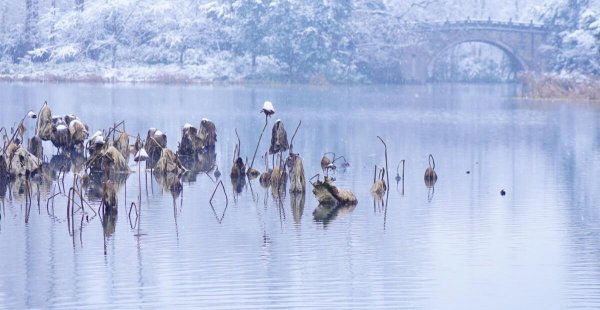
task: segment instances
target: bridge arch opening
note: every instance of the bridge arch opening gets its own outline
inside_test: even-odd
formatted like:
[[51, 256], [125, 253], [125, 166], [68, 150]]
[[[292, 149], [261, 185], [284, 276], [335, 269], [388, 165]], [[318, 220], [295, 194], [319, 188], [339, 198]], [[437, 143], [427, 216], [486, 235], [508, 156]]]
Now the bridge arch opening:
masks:
[[[500, 42], [482, 39], [466, 39], [453, 42], [434, 52], [427, 65], [427, 80], [432, 81], [477, 81], [498, 82], [515, 80], [517, 72], [528, 70], [526, 63], [515, 54], [511, 48]], [[466, 68], [459, 67], [466, 66]]]

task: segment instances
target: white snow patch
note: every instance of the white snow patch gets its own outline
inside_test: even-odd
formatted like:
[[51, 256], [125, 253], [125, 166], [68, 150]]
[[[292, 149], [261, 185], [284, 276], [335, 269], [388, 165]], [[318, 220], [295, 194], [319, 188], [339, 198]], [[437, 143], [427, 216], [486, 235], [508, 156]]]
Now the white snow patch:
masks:
[[102, 135], [102, 132], [98, 130], [99, 131], [97, 131], [92, 135], [90, 139], [95, 139], [97, 137]]
[[94, 139], [94, 143], [97, 144], [104, 144], [105, 142], [105, 141], [104, 137], [100, 135], [101, 136], [96, 136]]
[[59, 61], [73, 60], [79, 53], [80, 50], [76, 44], [68, 44], [70, 45], [59, 46], [61, 47], [56, 47], [52, 53], [51, 58], [52, 60]]
[[136, 154], [134, 157], [134, 160], [137, 161], [143, 161], [149, 158], [149, 157], [147, 153], [144, 148], [141, 148]]
[[268, 112], [275, 112], [275, 110], [271, 101], [265, 101], [263, 105], [263, 110], [267, 111]]

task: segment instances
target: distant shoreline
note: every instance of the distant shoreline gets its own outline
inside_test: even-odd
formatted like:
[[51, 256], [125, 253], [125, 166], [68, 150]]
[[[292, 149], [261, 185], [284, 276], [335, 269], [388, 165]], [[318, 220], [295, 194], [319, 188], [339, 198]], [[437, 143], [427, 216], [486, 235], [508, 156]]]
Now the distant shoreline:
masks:
[[[273, 68], [266, 69], [263, 67], [257, 68], [256, 73], [244, 66], [240, 67], [224, 62], [217, 63], [211, 62], [196, 65], [160, 64], [149, 65], [139, 64], [124, 64], [112, 69], [109, 64], [98, 62], [84, 61], [82, 62], [48, 63], [3, 63], [0, 67], [0, 81], [9, 82], [75, 83], [99, 83], [104, 84], [125, 83], [138, 84], [142, 83], [155, 84], [206, 85], [254, 85], [258, 84], [277, 85], [315, 85], [319, 86], [338, 85], [372, 85], [376, 84], [391, 85], [415, 85], [415, 83], [402, 83], [399, 78], [397, 82], [383, 83], [369, 80], [366, 76], [348, 76], [341, 78], [320, 73], [316, 73], [301, 80], [290, 79], [283, 71]], [[499, 81], [486, 81], [478, 80], [469, 82], [478, 84], [499, 83]], [[466, 83], [462, 81], [456, 83]]]
[[210, 70], [198, 66], [183, 68], [175, 65], [153, 66], [133, 66], [112, 68], [85, 63], [82, 67], [78, 67], [74, 64], [69, 64], [49, 66], [41, 64], [19, 65], [14, 65], [7, 68], [0, 72], [0, 81], [11, 82], [39, 82], [62, 83], [99, 83], [103, 84], [124, 83], [146, 83], [169, 84], [196, 84], [209, 85], [221, 82], [225, 82], [233, 84], [242, 83], [239, 81], [215, 74], [210, 74]]
[[[153, 84], [176, 85], [201, 85], [205, 86], [220, 85], [305, 85], [319, 86], [340, 85], [373, 85], [368, 82], [342, 82], [330, 81], [321, 75], [304, 82], [296, 82], [277, 79], [247, 79], [240, 75], [221, 75], [219, 71], [201, 66], [191, 66], [181, 67], [177, 65], [135, 66], [112, 68], [95, 65], [78, 66], [71, 64], [48, 66], [41, 64], [31, 64], [26, 66], [20, 65], [13, 65], [0, 71], [0, 82], [67, 83], [116, 84]], [[564, 74], [524, 72], [520, 74], [516, 81], [504, 83], [517, 83], [522, 85], [520, 92], [517, 96], [524, 99], [543, 100], [577, 100], [600, 101], [600, 78], [573, 74], [569, 75]], [[463, 82], [455, 83], [492, 84], [497, 82]], [[419, 85], [411, 83], [385, 84], [388, 85]]]

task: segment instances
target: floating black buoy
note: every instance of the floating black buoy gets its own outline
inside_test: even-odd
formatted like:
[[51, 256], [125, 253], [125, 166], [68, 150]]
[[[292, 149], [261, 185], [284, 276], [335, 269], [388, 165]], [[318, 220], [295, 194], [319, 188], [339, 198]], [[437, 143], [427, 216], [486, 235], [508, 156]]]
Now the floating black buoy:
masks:
[[501, 196], [505, 196], [506, 193], [504, 189], [503, 188], [500, 192]]
[[470, 170], [469, 172], [467, 169], [466, 174], [470, 174]]

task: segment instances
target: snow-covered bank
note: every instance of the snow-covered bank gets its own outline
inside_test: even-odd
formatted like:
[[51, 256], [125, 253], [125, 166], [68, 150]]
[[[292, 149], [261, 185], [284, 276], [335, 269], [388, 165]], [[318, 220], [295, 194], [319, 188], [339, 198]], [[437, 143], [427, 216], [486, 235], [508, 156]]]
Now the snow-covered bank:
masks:
[[549, 73], [543, 74], [525, 73], [520, 75], [519, 79], [523, 84], [523, 96], [528, 98], [541, 99], [566, 99], [589, 100], [600, 100], [600, 78], [577, 74], [565, 74]]
[[132, 63], [120, 65], [113, 69], [110, 64], [91, 61], [56, 63], [45, 62], [39, 63], [13, 63], [7, 62], [0, 64], [0, 80], [9, 81], [70, 82], [98, 82], [103, 83], [126, 82], [192, 83], [206, 83], [225, 82], [238, 83], [255, 77], [259, 79], [261, 75], [277, 76], [277, 72], [267, 64], [261, 64], [259, 72], [241, 62], [237, 63], [229, 59], [213, 59], [203, 64], [187, 64], [183, 66], [176, 64], [138, 64]]
[[5, 69], [0, 75], [0, 80], [7, 81], [61, 82], [92, 82], [103, 83], [126, 82], [154, 82], [177, 83], [189, 83], [194, 81], [203, 82], [211, 82], [206, 76], [200, 76], [188, 70], [183, 70], [174, 66], [161, 66], [161, 68], [140, 66], [116, 68], [116, 69], [111, 68], [87, 66], [78, 67], [72, 66], [61, 67], [40, 65], [26, 66], [28, 67], [16, 66], [9, 69]]
[[9, 61], [0, 61], [0, 81], [74, 82], [119, 83], [198, 83], [202, 84], [223, 83], [237, 84], [242, 83], [304, 83], [313, 84], [348, 83], [371, 83], [370, 79], [359, 73], [355, 72], [349, 73], [344, 71], [345, 68], [334, 62], [319, 72], [305, 75], [302, 79], [293, 78], [278, 61], [272, 57], [266, 56], [255, 57], [254, 67], [250, 58], [243, 56], [234, 56], [227, 52], [213, 54], [198, 63], [175, 64], [171, 63], [163, 64], [152, 64], [129, 61], [121, 61], [113, 68], [110, 62], [105, 62], [88, 60], [64, 62], [43, 62], [23, 61], [19, 63], [13, 63]]

